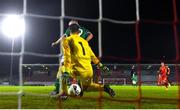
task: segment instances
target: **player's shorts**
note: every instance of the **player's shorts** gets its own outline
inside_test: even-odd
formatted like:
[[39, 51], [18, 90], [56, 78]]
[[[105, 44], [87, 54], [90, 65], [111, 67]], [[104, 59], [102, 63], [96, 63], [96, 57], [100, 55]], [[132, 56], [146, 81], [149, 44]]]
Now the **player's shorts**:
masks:
[[167, 83], [167, 76], [166, 75], [162, 75], [161, 77], [162, 83]]

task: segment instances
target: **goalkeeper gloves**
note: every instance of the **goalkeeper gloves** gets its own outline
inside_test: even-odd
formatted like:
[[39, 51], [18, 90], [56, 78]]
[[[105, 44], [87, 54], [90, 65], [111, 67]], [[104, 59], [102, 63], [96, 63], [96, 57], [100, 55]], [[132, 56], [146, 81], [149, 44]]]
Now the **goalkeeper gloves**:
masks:
[[106, 66], [101, 63], [99, 63], [98, 66], [100, 69], [100, 70], [109, 74], [110, 74], [110, 69]]

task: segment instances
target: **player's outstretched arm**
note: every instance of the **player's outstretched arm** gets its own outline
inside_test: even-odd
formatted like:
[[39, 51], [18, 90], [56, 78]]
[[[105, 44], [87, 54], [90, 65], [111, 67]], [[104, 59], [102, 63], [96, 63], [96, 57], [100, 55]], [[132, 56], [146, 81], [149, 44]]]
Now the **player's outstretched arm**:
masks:
[[62, 36], [56, 41], [51, 44], [52, 48], [53, 47], [61, 42], [63, 38], [64, 40], [65, 36], [64, 34], [63, 36]]
[[71, 50], [69, 44], [69, 39], [67, 38], [66, 37], [63, 41], [62, 45], [63, 49], [64, 58], [64, 62], [65, 72], [70, 73], [71, 61]]
[[110, 69], [106, 66], [101, 63], [100, 62], [97, 66], [104, 72], [109, 73], [110, 71]]
[[90, 41], [93, 37], [93, 35], [90, 31], [88, 34], [88, 38], [87, 36], [86, 41]]
[[92, 62], [97, 65], [98, 69], [99, 68], [104, 72], [110, 73], [109, 72], [110, 70], [107, 66], [103, 65], [95, 55], [90, 47], [89, 46], [89, 50], [91, 57]]

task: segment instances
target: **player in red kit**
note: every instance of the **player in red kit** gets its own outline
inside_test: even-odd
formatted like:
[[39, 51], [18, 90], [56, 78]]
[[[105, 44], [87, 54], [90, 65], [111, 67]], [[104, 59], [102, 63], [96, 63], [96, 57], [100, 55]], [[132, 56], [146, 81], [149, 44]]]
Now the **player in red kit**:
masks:
[[158, 85], [164, 85], [167, 89], [168, 87], [168, 81], [167, 77], [170, 73], [170, 68], [163, 63], [165, 62], [161, 62], [161, 66], [159, 70], [158, 83]]

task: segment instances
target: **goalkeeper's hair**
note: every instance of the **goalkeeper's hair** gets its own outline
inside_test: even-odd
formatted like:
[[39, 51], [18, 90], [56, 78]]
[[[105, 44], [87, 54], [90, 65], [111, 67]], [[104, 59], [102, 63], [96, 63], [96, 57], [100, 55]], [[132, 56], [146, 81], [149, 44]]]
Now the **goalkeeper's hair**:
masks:
[[80, 29], [79, 25], [75, 24], [73, 24], [69, 26], [70, 32], [73, 33], [78, 33], [79, 31], [79, 27]]

